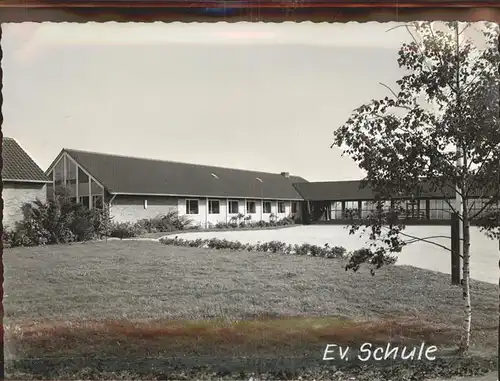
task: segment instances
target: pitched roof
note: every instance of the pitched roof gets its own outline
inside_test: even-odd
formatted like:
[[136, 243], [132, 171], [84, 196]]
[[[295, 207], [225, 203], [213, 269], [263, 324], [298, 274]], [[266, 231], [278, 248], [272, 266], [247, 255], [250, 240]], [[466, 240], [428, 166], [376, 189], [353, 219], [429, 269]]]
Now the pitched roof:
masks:
[[[351, 180], [349, 181], [312, 182], [299, 183], [294, 184], [294, 186], [304, 199], [310, 201], [330, 201], [369, 200], [375, 199], [375, 193], [371, 187], [367, 186], [362, 186], [361, 180]], [[420, 197], [425, 198], [443, 198], [445, 193], [438, 191], [430, 191], [429, 188], [424, 185]], [[450, 190], [447, 195], [450, 199], [455, 197], [454, 191]]]
[[286, 177], [280, 174], [244, 170], [210, 166], [114, 155], [69, 149], [62, 150], [69, 155], [107, 189], [112, 194], [176, 195], [209, 197], [291, 199], [303, 199], [291, 184], [294, 182], [307, 182], [303, 178], [295, 176]]
[[2, 177], [3, 181], [30, 182], [49, 182], [48, 178], [44, 172], [35, 162], [24, 149], [20, 146], [16, 140], [12, 138], [4, 137], [2, 144], [2, 152], [3, 160]]

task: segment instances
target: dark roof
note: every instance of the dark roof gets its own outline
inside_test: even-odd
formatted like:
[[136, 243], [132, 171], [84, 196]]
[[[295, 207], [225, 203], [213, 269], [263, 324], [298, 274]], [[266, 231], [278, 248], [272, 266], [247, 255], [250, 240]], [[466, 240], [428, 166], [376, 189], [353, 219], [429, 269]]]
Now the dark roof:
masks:
[[321, 182], [299, 183], [295, 183], [294, 186], [304, 199], [310, 201], [348, 200], [367, 199], [372, 199], [374, 196], [372, 191], [369, 187], [360, 188], [360, 181], [354, 180], [356, 181], [339, 181]]
[[4, 137], [2, 144], [2, 149], [3, 162], [2, 175], [3, 181], [30, 182], [49, 182], [48, 178], [44, 172], [35, 162], [23, 148], [18, 144], [16, 140], [12, 138]]
[[174, 162], [90, 152], [68, 149], [63, 149], [67, 153], [107, 189], [111, 193], [159, 195], [173, 195], [194, 196], [285, 199], [302, 199], [293, 186], [293, 182], [307, 182], [303, 178], [295, 176], [286, 177], [280, 174], [260, 172], [203, 165]]
[[[362, 186], [361, 180], [352, 180], [348, 181], [316, 182], [295, 183], [294, 186], [304, 199], [310, 201], [331, 201], [368, 200], [373, 200], [375, 197], [375, 192], [368, 186]], [[424, 198], [444, 198], [444, 193], [437, 191], [430, 191], [423, 185], [424, 190], [419, 197]], [[454, 191], [450, 189], [447, 196], [451, 198], [455, 197]]]

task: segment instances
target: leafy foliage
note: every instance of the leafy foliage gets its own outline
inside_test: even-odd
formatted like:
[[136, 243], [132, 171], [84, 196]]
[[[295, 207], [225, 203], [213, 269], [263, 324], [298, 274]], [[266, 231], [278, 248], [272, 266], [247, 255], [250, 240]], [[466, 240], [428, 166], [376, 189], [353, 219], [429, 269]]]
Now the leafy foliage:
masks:
[[[382, 99], [375, 99], [355, 109], [349, 119], [334, 134], [334, 145], [339, 147], [367, 173], [362, 185], [371, 187], [378, 196], [377, 208], [368, 219], [350, 227], [351, 233], [361, 230], [369, 232], [372, 243], [369, 250], [353, 257], [347, 268], [355, 270], [363, 263], [373, 263], [378, 267], [390, 262], [392, 254], [398, 252], [409, 243], [432, 238], [412, 237], [404, 233], [405, 226], [401, 218], [405, 213], [404, 198], [411, 199], [424, 193], [438, 191], [447, 196], [450, 209], [460, 213], [462, 220], [483, 218], [484, 231], [494, 232], [499, 223], [493, 210], [499, 199], [500, 132], [499, 123], [499, 80], [498, 27], [488, 23], [482, 31], [484, 47], [479, 47], [471, 38], [463, 38], [464, 28], [474, 28], [470, 25], [462, 27], [453, 22], [440, 30], [427, 21], [406, 26], [413, 42], [402, 44], [398, 54], [398, 64], [407, 73], [397, 82], [398, 90], [382, 84], [388, 89], [388, 95]], [[463, 210], [457, 210], [452, 201], [456, 192], [466, 201]], [[478, 197], [489, 201], [478, 210], [474, 206]], [[457, 46], [455, 31], [458, 27], [461, 41]], [[462, 166], [456, 166], [457, 158], [462, 160]], [[391, 200], [390, 206], [381, 200]]]
[[109, 234], [110, 237], [124, 239], [128, 238], [132, 238], [140, 236], [146, 233], [143, 225], [139, 223], [125, 222], [117, 222], [112, 224]]
[[29, 203], [23, 205], [24, 218], [15, 225], [14, 229], [10, 230], [4, 231], [3, 236], [4, 242], [8, 247], [23, 246], [31, 246], [77, 242], [90, 240], [104, 237], [110, 224], [110, 218], [107, 210], [88, 209], [80, 204], [72, 203], [69, 198], [57, 194], [54, 200], [49, 201], [45, 203], [39, 200]]
[[186, 216], [182, 215], [179, 215], [177, 211], [171, 211], [164, 215], [160, 215], [154, 218], [150, 219], [144, 219], [137, 222], [142, 228], [146, 232], [152, 233], [159, 232], [168, 232], [180, 230], [184, 230], [190, 227], [193, 221]]
[[256, 228], [277, 227], [282, 226], [286, 226], [295, 224], [297, 222], [291, 217], [285, 217], [281, 219], [276, 218], [272, 220], [268, 221], [262, 221], [264, 220], [256, 221], [250, 221], [250, 220], [243, 224], [237, 224], [235, 217], [232, 217], [228, 223], [223, 222], [219, 222], [214, 224], [213, 228], [222, 230], [225, 229], [250, 228], [248, 229]]
[[[331, 248], [327, 243], [322, 247], [320, 246], [307, 244], [297, 245], [292, 245], [279, 241], [273, 241], [255, 244], [243, 243], [236, 241], [231, 241], [224, 239], [210, 238], [212, 239], [199, 239], [191, 240], [181, 239], [176, 236], [174, 238], [166, 237], [160, 239], [160, 242], [166, 245], [179, 246], [184, 246], [219, 250], [248, 251], [275, 253], [280, 253], [294, 255], [304, 255], [316, 257], [333, 258], [341, 258], [345, 257], [347, 252], [345, 248], [337, 246]], [[351, 255], [358, 255], [356, 251]]]

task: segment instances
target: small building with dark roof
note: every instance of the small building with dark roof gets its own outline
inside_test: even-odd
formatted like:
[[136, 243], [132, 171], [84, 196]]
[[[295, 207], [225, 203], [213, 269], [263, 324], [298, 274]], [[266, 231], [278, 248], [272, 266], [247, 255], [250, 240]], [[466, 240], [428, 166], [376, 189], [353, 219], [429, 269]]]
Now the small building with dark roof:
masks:
[[4, 229], [13, 228], [16, 222], [23, 218], [23, 213], [22, 206], [35, 200], [46, 201], [47, 192], [45, 187], [51, 182], [45, 173], [15, 139], [7, 137], [3, 137], [2, 150], [3, 163], [2, 174], [3, 190], [2, 195], [4, 202], [4, 211], [3, 219]]
[[239, 214], [250, 217], [252, 221], [268, 221], [274, 214], [278, 220], [285, 217], [299, 217], [302, 197], [293, 186], [294, 182], [307, 182], [303, 178], [283, 173], [270, 173], [220, 167], [115, 155], [68, 149], [63, 149], [47, 170], [47, 176], [52, 179], [53, 184], [48, 188], [48, 196], [52, 197], [61, 188], [75, 200], [91, 208], [101, 208], [107, 204], [115, 221], [128, 222], [151, 218], [173, 211], [186, 216], [203, 227], [220, 222], [227, 222]]
[[[348, 181], [312, 182], [303, 182], [295, 183], [294, 187], [303, 198], [305, 208], [303, 215], [307, 214], [312, 223], [321, 223], [344, 224], [357, 220], [367, 218], [375, 212], [379, 198], [375, 191], [360, 180], [352, 180]], [[420, 192], [413, 195], [395, 195], [391, 197], [393, 200], [398, 199], [399, 203], [398, 207], [403, 209], [401, 217], [406, 223], [427, 225], [442, 224], [449, 224], [453, 210], [449, 205], [454, 205], [456, 195], [454, 189], [442, 190], [433, 190], [428, 182], [423, 181]], [[469, 210], [472, 215], [489, 212], [483, 207], [490, 201], [487, 194], [484, 199], [479, 198], [469, 199]], [[391, 200], [384, 200], [384, 209], [390, 208]]]

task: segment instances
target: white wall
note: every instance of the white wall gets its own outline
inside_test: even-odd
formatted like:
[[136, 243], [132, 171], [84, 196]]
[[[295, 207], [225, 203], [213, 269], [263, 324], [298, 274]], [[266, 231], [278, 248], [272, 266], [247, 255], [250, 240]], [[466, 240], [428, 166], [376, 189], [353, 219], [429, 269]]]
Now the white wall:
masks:
[[227, 208], [227, 199], [214, 199], [210, 198], [209, 201], [211, 200], [215, 200], [219, 201], [219, 214], [213, 214], [207, 213], [208, 222], [211, 224], [215, 224], [219, 222], [224, 222], [224, 224], [227, 220], [227, 214], [226, 216]]
[[[263, 213], [262, 204], [262, 200], [258, 199], [229, 199], [230, 200], [238, 201], [238, 213], [229, 213], [228, 204], [228, 199], [224, 199], [209, 198], [208, 200], [219, 200], [220, 212], [219, 214], [212, 214], [208, 213], [208, 207], [206, 198], [198, 198], [199, 212], [197, 215], [186, 214], [186, 198], [178, 198], [178, 209], [179, 215], [185, 215], [192, 220], [194, 224], [200, 225], [201, 227], [205, 227], [207, 223], [214, 225], [219, 222], [228, 222], [239, 213], [243, 214], [245, 216], [251, 215], [251, 222], [265, 221], [269, 221], [270, 213], [266, 214]], [[292, 201], [285, 201], [285, 213], [278, 213], [278, 202], [274, 200], [275, 201], [271, 201], [271, 213], [275, 214], [279, 220], [291, 215], [291, 205]], [[255, 213], [248, 213], [247, 207], [246, 205], [247, 201], [254, 201], [256, 206]], [[297, 215], [300, 215], [300, 204], [299, 202], [298, 207]]]
[[24, 216], [22, 209], [22, 206], [26, 203], [31, 203], [37, 199], [45, 203], [47, 200], [47, 196], [46, 185], [42, 183], [4, 183], [2, 195], [4, 203], [3, 218], [4, 229], [14, 229], [16, 222], [21, 221]]
[[[185, 215], [196, 225], [200, 225], [201, 227], [205, 227], [206, 223], [207, 208], [206, 203], [206, 198], [178, 198], [178, 211], [179, 215]], [[187, 214], [186, 209], [186, 199], [194, 199], [198, 200], [198, 214]]]

